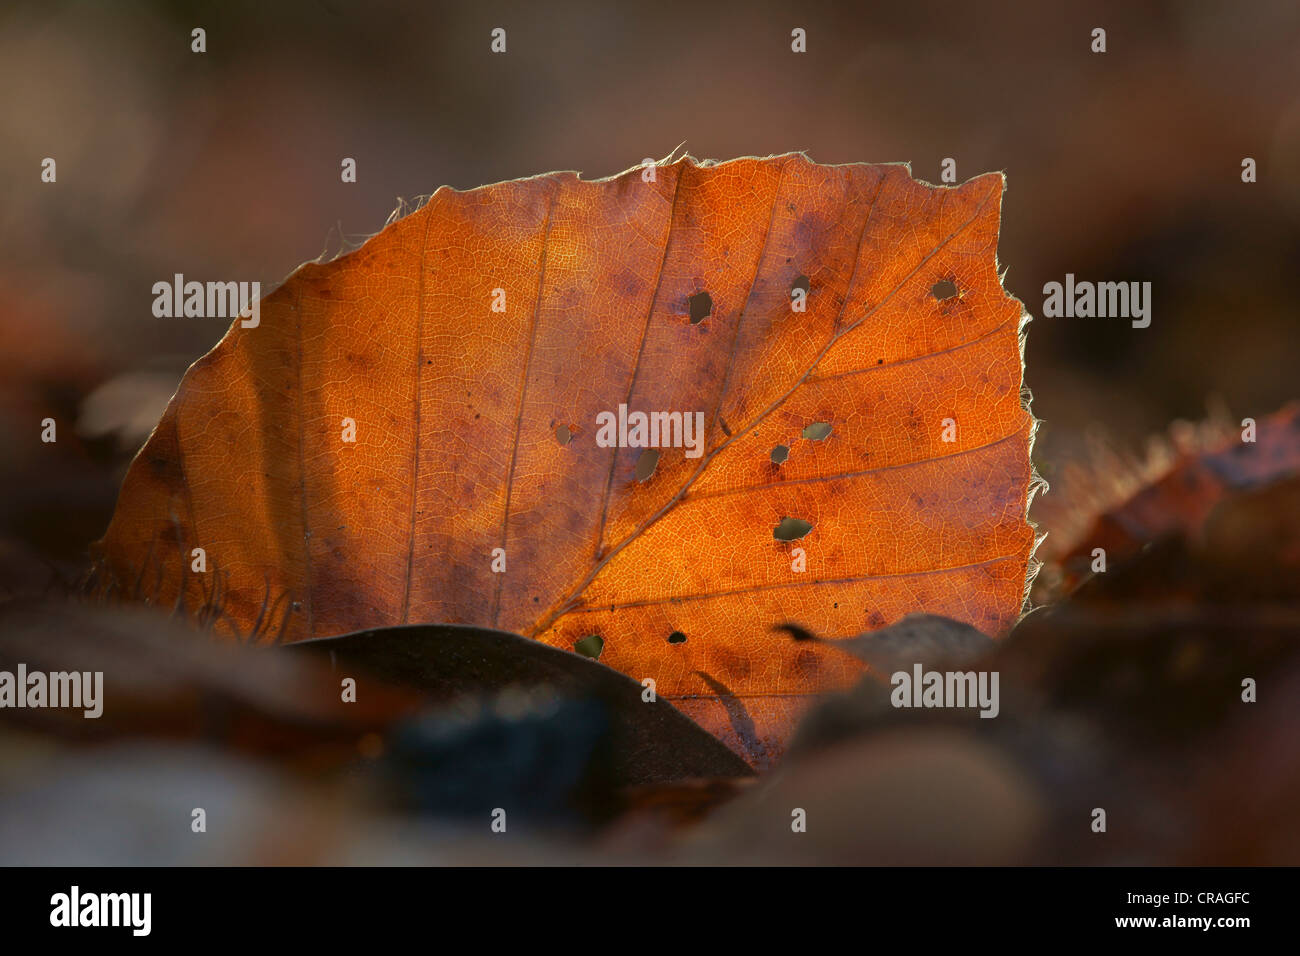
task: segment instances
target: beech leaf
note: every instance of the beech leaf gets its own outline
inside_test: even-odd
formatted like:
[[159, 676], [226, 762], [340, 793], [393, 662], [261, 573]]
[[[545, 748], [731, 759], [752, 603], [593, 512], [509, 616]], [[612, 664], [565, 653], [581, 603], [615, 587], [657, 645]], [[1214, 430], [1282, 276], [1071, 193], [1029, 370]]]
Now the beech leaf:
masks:
[[[590, 182], [568, 171], [460, 191], [443, 187], [422, 207], [335, 262], [306, 264], [262, 303], [257, 327], [234, 323], [223, 341], [193, 366], [127, 476], [110, 527], [95, 551], [99, 589], [177, 606], [223, 630], [297, 640], [401, 624], [444, 623], [503, 629], [570, 651], [589, 634], [601, 637], [601, 663], [657, 686], [660, 694], [757, 765], [775, 758], [812, 694], [851, 683], [863, 666], [848, 655], [772, 632], [773, 624], [795, 619], [825, 638], [850, 637], [918, 612], [946, 615], [996, 636], [1020, 616], [1035, 537], [1027, 516], [1033, 419], [1022, 399], [1022, 305], [1002, 289], [996, 257], [1003, 175], [989, 173], [952, 188], [915, 182], [905, 165], [820, 165], [791, 154], [712, 163], [686, 158]], [[658, 420], [658, 456], [639, 470], [638, 414]], [[809, 526], [793, 540], [772, 531], [789, 519]], [[207, 571], [191, 571], [193, 548], [204, 548]]]

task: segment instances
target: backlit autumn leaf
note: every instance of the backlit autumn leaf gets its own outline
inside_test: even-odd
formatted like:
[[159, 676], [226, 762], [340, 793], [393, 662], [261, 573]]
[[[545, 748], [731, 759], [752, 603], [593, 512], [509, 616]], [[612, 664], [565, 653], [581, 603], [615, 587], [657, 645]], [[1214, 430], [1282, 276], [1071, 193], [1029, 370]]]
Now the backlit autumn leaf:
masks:
[[[205, 614], [218, 628], [305, 638], [405, 623], [448, 622], [506, 629], [571, 651], [575, 645], [657, 691], [758, 765], [774, 759], [809, 694], [850, 681], [861, 666], [848, 656], [771, 631], [788, 620], [829, 638], [854, 635], [920, 611], [950, 616], [996, 635], [1019, 615], [1035, 536], [1026, 519], [1033, 420], [1021, 400], [1021, 304], [1003, 291], [995, 259], [1003, 176], [991, 173], [950, 189], [915, 182], [904, 165], [823, 166], [792, 154], [714, 164], [685, 159], [589, 183], [568, 171], [464, 191], [441, 188], [423, 208], [333, 263], [305, 265], [263, 303], [258, 327], [233, 326], [221, 344], [193, 366], [127, 476], [111, 526], [96, 550], [100, 587]], [[640, 412], [699, 417], [703, 434], [676, 434], [678, 448], [603, 447], [604, 422]], [[209, 561], [205, 574], [189, 570], [197, 547]]]

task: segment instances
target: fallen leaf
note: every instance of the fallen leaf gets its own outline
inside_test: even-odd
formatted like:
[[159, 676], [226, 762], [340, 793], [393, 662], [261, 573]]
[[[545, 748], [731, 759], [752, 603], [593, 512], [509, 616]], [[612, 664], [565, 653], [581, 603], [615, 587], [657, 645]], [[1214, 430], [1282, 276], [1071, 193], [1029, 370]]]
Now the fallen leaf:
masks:
[[97, 698], [100, 716], [86, 720], [84, 707], [48, 707], [5, 709], [7, 724], [50, 739], [98, 745], [138, 738], [175, 741], [201, 741], [277, 761], [280, 766], [305, 766], [317, 771], [357, 759], [358, 742], [418, 713], [424, 698], [401, 688], [373, 685], [354, 703], [341, 703], [339, 682], [328, 666], [311, 657], [268, 654], [225, 641], [216, 641], [144, 608], [93, 608], [56, 600], [20, 600], [0, 603], [0, 669], [13, 674], [21, 664], [31, 673], [100, 672], [102, 682]]
[[1144, 546], [1162, 537], [1183, 533], [1199, 535], [1217, 506], [1238, 492], [1265, 488], [1300, 472], [1300, 404], [1293, 403], [1258, 421], [1253, 440], [1244, 442], [1239, 433], [1209, 450], [1182, 456], [1165, 472], [1120, 503], [1097, 516], [1088, 532], [1062, 557], [1060, 561], [1067, 591], [1088, 576], [1096, 558], [1095, 549], [1103, 549], [1108, 565], [1131, 558]]
[[[544, 707], [549, 714], [567, 702], [587, 705], [598, 723], [593, 738], [605, 745], [599, 754], [600, 776], [613, 787], [637, 786], [700, 777], [748, 776], [751, 772], [742, 760], [664, 701], [648, 701], [643, 686], [601, 664], [507, 633], [477, 628], [446, 626], [408, 626], [305, 641], [290, 646], [331, 661], [338, 673], [365, 674], [380, 681], [378, 686], [417, 689], [427, 704], [447, 706], [467, 697], [492, 699], [499, 710], [514, 696], [524, 711]], [[516, 786], [527, 786], [528, 776], [520, 762], [542, 766], [549, 760], [558, 762], [564, 741], [557, 737], [549, 754], [534, 760], [527, 741], [512, 741], [516, 763], [502, 762], [493, 772], [513, 778]], [[486, 764], [491, 748], [467, 748], [469, 758]], [[505, 784], [494, 791], [484, 787], [484, 800], [501, 799]], [[358, 700], [368, 693], [370, 681], [358, 681]], [[570, 738], [580, 737], [579, 728], [570, 726], [565, 733]], [[448, 750], [445, 732], [438, 741], [441, 754]]]
[[[222, 343], [193, 366], [126, 478], [110, 528], [96, 547], [98, 591], [182, 608], [223, 630], [306, 638], [406, 623], [445, 622], [506, 629], [568, 650], [592, 634], [602, 638], [601, 662], [643, 681], [758, 765], [774, 760], [810, 694], [849, 683], [862, 666], [849, 657], [771, 633], [773, 623], [797, 619], [826, 637], [855, 635], [918, 611], [947, 615], [997, 635], [1019, 616], [1035, 536], [1025, 514], [1035, 481], [1028, 457], [1034, 421], [1021, 400], [1023, 307], [1003, 291], [995, 258], [1003, 177], [990, 173], [953, 188], [917, 183], [903, 165], [821, 165], [791, 154], [714, 164], [685, 159], [589, 183], [566, 171], [462, 192], [442, 187], [426, 205], [338, 261], [306, 264], [262, 303], [256, 328], [234, 323]], [[698, 457], [685, 438], [639, 468], [644, 448], [601, 446], [598, 417], [626, 411], [683, 414], [702, 423]], [[207, 571], [189, 570], [201, 546]]]
[[877, 679], [888, 680], [891, 674], [919, 663], [928, 668], [946, 664], [964, 667], [992, 650], [996, 644], [987, 635], [968, 625], [936, 615], [915, 614], [883, 629], [850, 638], [841, 638], [828, 641], [796, 625], [784, 624], [777, 627], [799, 641], [808, 641], [833, 647], [850, 654], [867, 664]]

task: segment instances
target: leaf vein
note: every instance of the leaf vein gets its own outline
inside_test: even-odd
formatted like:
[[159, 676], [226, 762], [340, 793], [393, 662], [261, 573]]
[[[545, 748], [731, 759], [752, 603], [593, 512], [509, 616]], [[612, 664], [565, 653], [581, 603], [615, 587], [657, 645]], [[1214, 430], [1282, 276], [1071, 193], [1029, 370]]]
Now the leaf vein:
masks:
[[[719, 453], [781, 406], [805, 381], [830, 349], [846, 334], [874, 315], [936, 255], [977, 220], [994, 193], [990, 192], [977, 206], [974, 212], [931, 250], [874, 306], [855, 322], [841, 331], [833, 332], [830, 339], [795, 384], [752, 421], [734, 431], [733, 436], [705, 454], [700, 464], [675, 495], [668, 502], [631, 532], [617, 545], [604, 554], [566, 599], [559, 602], [555, 610], [538, 621], [530, 631], [530, 635], [535, 637], [546, 630], [557, 620], [575, 608], [578, 599], [605, 565], [626, 546], [671, 510]], [[861, 247], [872, 214], [870, 209], [859, 239], [856, 259], [837, 326], [849, 301], [861, 258]], [[886, 178], [882, 175], [881, 183], [872, 201], [872, 211]]]
[[[507, 473], [505, 498], [500, 541], [500, 548], [506, 550], [514, 475], [518, 456], [520, 434], [525, 409], [528, 380], [532, 362], [545, 289], [547, 254], [556, 198], [561, 188], [561, 180], [557, 179], [549, 200], [542, 238], [539, 267], [539, 276], [537, 298], [530, 326], [529, 342], [521, 377], [520, 395], [510, 461]], [[495, 591], [493, 617], [493, 627], [498, 624], [504, 574], [496, 574], [497, 584]]]

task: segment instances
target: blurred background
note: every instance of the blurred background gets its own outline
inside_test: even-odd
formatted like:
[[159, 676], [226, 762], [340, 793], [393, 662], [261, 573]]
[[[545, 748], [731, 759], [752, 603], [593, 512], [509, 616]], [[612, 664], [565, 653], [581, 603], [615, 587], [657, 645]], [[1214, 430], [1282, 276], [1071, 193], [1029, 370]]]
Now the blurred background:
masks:
[[[1034, 504], [1050, 557], [1087, 523], [1079, 513], [1133, 488], [1153, 436], [1187, 437], [1211, 409], [1224, 429], [1295, 399], [1300, 349], [1300, 6], [1291, 0], [1118, 3], [781, 3], [371, 2], [69, 3], [8, 1], [0, 23], [0, 599], [74, 580], [108, 521], [123, 473], [185, 371], [225, 333], [225, 321], [154, 318], [152, 284], [173, 276], [259, 280], [267, 293], [303, 262], [350, 248], [443, 184], [463, 188], [565, 168], [601, 178], [678, 148], [712, 160], [804, 150], [819, 163], [910, 161], [915, 177], [938, 183], [944, 157], [955, 159], [958, 182], [994, 169], [1007, 172], [1000, 253], [1008, 289], [1038, 316], [1044, 283], [1064, 278], [1153, 283], [1153, 322], [1139, 330], [1125, 320], [1036, 318], [1028, 330], [1026, 381], [1043, 425], [1033, 454], [1054, 491]], [[1299, 855], [1296, 617], [1262, 601], [1295, 601], [1300, 482], [1234, 502], [1223, 537], [1145, 551], [1141, 567], [1044, 622], [1032, 614], [997, 658], [1022, 706], [996, 729], [893, 724], [870, 685], [823, 713], [872, 732], [796, 770], [799, 799], [840, 799], [810, 859], [902, 861], [1290, 862]], [[0, 600], [7, 652], [54, 668], [98, 654], [133, 703], [94, 728], [43, 711], [0, 735], [0, 840], [11, 862], [284, 862], [496, 859], [482, 844], [422, 843], [387, 817], [356, 816], [348, 772], [321, 784], [321, 769], [378, 761], [429, 800], [428, 781], [397, 758], [425, 768], [433, 751], [515, 773], [518, 758], [428, 736], [379, 741], [401, 702], [343, 720], [336, 714], [337, 676], [298, 659], [252, 664], [160, 621]], [[765, 799], [784, 807], [781, 775], [673, 859], [742, 859], [769, 828]], [[704, 782], [628, 797], [619, 776], [619, 800], [681, 823], [751, 787], [716, 770]], [[208, 845], [158, 837], [157, 824], [203, 799], [239, 836]], [[1098, 844], [1078, 822], [1097, 800], [1116, 808], [1118, 842]], [[525, 739], [582, 744], [554, 714], [524, 715]], [[1234, 710], [1239, 674], [1275, 674], [1259, 709]], [[1141, 603], [1188, 592], [1198, 618]], [[644, 846], [638, 823], [626, 823], [606, 849]], [[92, 731], [127, 750], [72, 748]], [[1224, 595], [1260, 602], [1210, 615]], [[489, 52], [493, 28], [507, 30], [507, 54]], [[340, 182], [342, 158], [357, 160], [357, 183]], [[58, 443], [40, 442], [45, 417], [57, 419]], [[1107, 53], [1090, 52], [1093, 28], [1107, 30]], [[807, 54], [790, 52], [793, 28], [806, 30]], [[1258, 182], [1241, 182], [1242, 158], [1257, 161]], [[43, 158], [57, 160], [57, 183], [41, 182]], [[206, 53], [190, 52], [193, 28], [206, 30]], [[285, 693], [290, 678], [322, 692]], [[525, 851], [554, 862], [550, 846]]]
[[[1049, 482], [1099, 428], [1129, 450], [1176, 419], [1200, 419], [1215, 399], [1237, 416], [1262, 416], [1292, 396], [1300, 348], [1296, 279], [1300, 248], [1300, 7], [1293, 2], [1016, 3], [659, 3], [653, 4], [300, 2], [224, 2], [6, 3], [0, 15], [0, 235], [0, 470], [4, 574], [12, 577], [75, 569], [106, 525], [125, 463], [156, 420], [185, 368], [224, 334], [224, 321], [153, 318], [151, 284], [171, 276], [259, 278], [268, 292], [303, 261], [334, 253], [380, 229], [401, 198], [413, 202], [444, 184], [463, 188], [562, 168], [603, 177], [678, 147], [713, 160], [805, 149], [816, 162], [909, 161], [915, 176], [938, 183], [943, 158], [955, 158], [959, 182], [992, 169], [1008, 173], [1000, 254], [1010, 290], [1037, 316], [1045, 282], [1064, 278], [1152, 281], [1154, 320], [1146, 330], [1112, 319], [1037, 319], [1028, 333], [1027, 377], [1043, 427], [1035, 454]], [[58, 445], [39, 442], [41, 418], [58, 420]], [[490, 53], [490, 30], [507, 29], [508, 53]], [[340, 182], [341, 158], [356, 158], [357, 183]], [[790, 52], [792, 28], [807, 30], [807, 54]], [[1108, 52], [1092, 54], [1090, 31], [1107, 29]], [[1258, 183], [1241, 182], [1242, 158], [1258, 161]], [[57, 159], [57, 184], [41, 182], [42, 158]], [[192, 28], [206, 29], [207, 53], [191, 53]], [[1036, 518], [1051, 527], [1051, 495]]]

